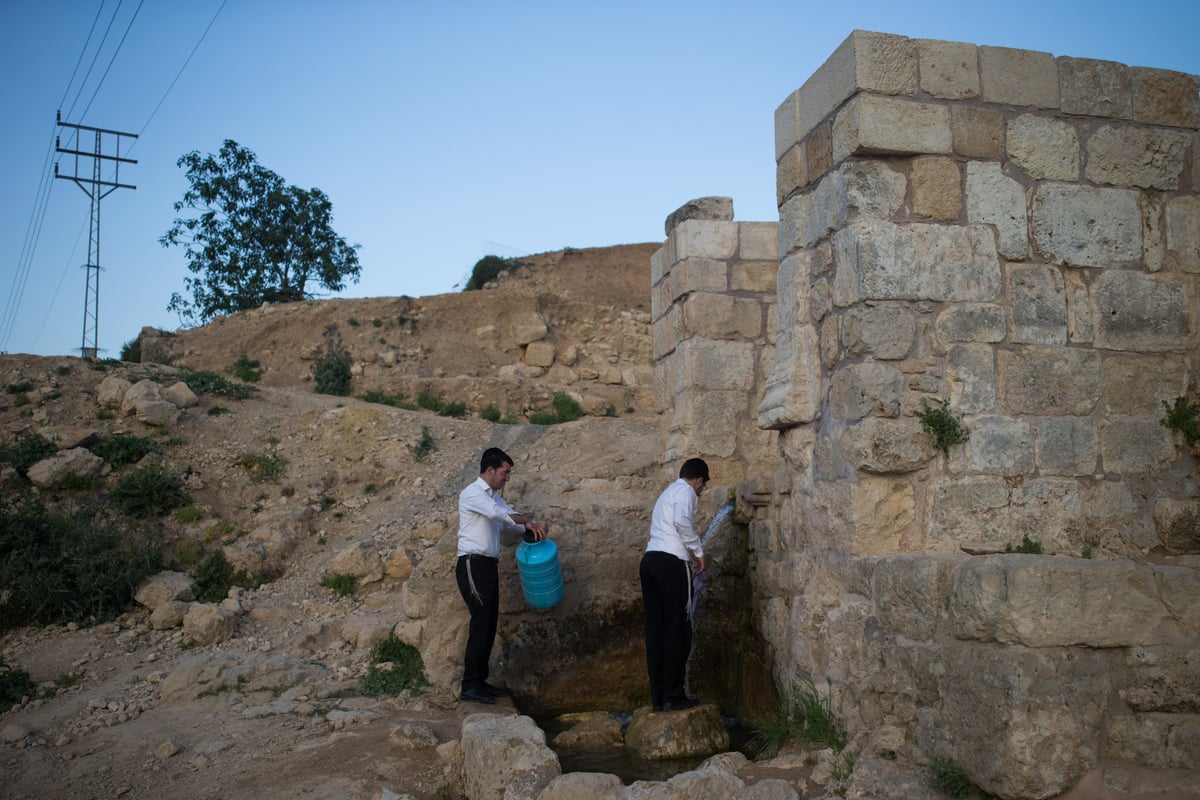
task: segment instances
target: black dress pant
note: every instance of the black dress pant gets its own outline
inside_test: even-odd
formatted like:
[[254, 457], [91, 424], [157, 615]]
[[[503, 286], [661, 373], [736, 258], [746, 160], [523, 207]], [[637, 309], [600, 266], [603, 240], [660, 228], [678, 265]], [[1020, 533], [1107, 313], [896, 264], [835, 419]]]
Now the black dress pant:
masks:
[[456, 569], [456, 580], [460, 593], [467, 605], [470, 615], [468, 635], [464, 658], [464, 671], [461, 685], [463, 690], [473, 689], [482, 691], [489, 672], [489, 662], [497, 629], [499, 609], [498, 559], [480, 555], [465, 555], [458, 558]]
[[686, 684], [687, 662], [692, 648], [692, 622], [690, 616], [692, 589], [692, 564], [666, 552], [648, 550], [642, 558], [639, 569], [645, 615], [646, 658], [653, 706], [660, 710], [665, 703], [676, 703], [686, 698]]

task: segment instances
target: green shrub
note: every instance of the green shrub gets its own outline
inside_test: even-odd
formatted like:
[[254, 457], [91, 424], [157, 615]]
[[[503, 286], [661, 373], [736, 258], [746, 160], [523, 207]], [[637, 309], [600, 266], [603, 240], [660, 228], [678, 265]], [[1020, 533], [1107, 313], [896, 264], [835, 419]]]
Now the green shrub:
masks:
[[263, 581], [242, 570], [235, 571], [222, 550], [217, 549], [204, 558], [195, 568], [193, 576], [197, 586], [197, 596], [200, 601], [216, 603], [226, 598], [230, 589], [236, 586], [244, 588], [257, 588]]
[[120, 351], [120, 361], [141, 363], [141, 335], [123, 344]]
[[185, 371], [179, 377], [195, 394], [221, 396], [239, 400], [249, 398], [257, 392], [256, 388], [245, 383], [231, 381], [223, 376], [211, 371]]
[[924, 430], [933, 436], [935, 445], [943, 454], [948, 456], [948, 447], [967, 442], [969, 438], [970, 431], [962, 422], [962, 414], [954, 414], [949, 408], [949, 401], [944, 399], [938, 408], [931, 408], [926, 400], [922, 399], [922, 411], [916, 413]]
[[102, 483], [102, 479], [97, 475], [69, 473], [63, 476], [61, 484], [61, 488], [66, 491], [71, 492], [94, 491], [100, 487]]
[[282, 476], [286, 463], [285, 459], [273, 453], [262, 453], [260, 454], [243, 454], [236, 462], [239, 467], [246, 471], [252, 482], [256, 483], [270, 481], [275, 482]]
[[372, 325], [377, 328], [382, 326], [383, 324], [382, 320], [378, 318], [374, 318], [372, 321]]
[[152, 440], [130, 434], [118, 434], [101, 440], [87, 449], [115, 467], [121, 467], [139, 461], [148, 454], [159, 452], [159, 447]]
[[232, 414], [232, 410], [224, 406], [217, 405], [209, 408], [206, 414], [214, 417]]
[[1024, 534], [1021, 544], [1014, 548], [1010, 543], [1006, 545], [1005, 553], [1036, 554], [1043, 554], [1042, 542], [1031, 539], [1028, 534]]
[[6, 463], [13, 467], [19, 473], [23, 475], [35, 464], [56, 454], [58, 449], [54, 443], [39, 434], [35, 433], [23, 437], [8, 445], [0, 446], [0, 463]]
[[34, 389], [34, 384], [29, 381], [20, 381], [22, 382], [12, 383], [7, 385], [5, 390], [7, 394], [14, 395], [24, 394]]
[[379, 641], [372, 647], [370, 659], [372, 665], [365, 676], [360, 679], [360, 689], [363, 694], [369, 696], [396, 696], [406, 691], [415, 694], [428, 683], [424, 673], [423, 663], [419, 651], [411, 645], [402, 641], [393, 634], [385, 639]]
[[368, 402], [386, 405], [393, 407], [407, 409], [411, 410], [416, 408], [415, 404], [407, 401], [403, 394], [388, 393], [375, 390], [371, 390], [358, 395], [358, 399]]
[[578, 419], [583, 416], [583, 411], [579, 403], [569, 394], [565, 392], [556, 392], [553, 398], [552, 403], [556, 415], [560, 423], [570, 422]]
[[352, 361], [350, 352], [343, 344], [336, 325], [329, 325], [324, 331], [325, 351], [314, 362], [312, 368], [315, 390], [319, 393], [340, 396], [348, 395], [352, 377], [351, 371]]
[[1200, 439], [1200, 404], [1194, 403], [1185, 396], [1179, 396], [1172, 404], [1162, 401], [1166, 414], [1165, 418], [1160, 421], [1163, 426], [1182, 433], [1189, 447], [1195, 445]]
[[427, 390], [423, 390], [417, 394], [416, 402], [419, 408], [435, 412], [440, 413], [445, 406], [445, 402], [435, 394]]
[[428, 426], [422, 426], [421, 436], [415, 447], [415, 456], [418, 461], [423, 461], [428, 455], [436, 450], [436, 445], [430, 432]]
[[474, 264], [471, 276], [463, 290], [469, 291], [482, 289], [485, 285], [498, 277], [501, 273], [511, 271], [527, 265], [527, 262], [516, 260], [504, 259], [494, 255], [485, 255]]
[[239, 380], [246, 383], [256, 383], [261, 379], [262, 373], [259, 360], [249, 359], [245, 354], [241, 354], [231, 367], [232, 374]]
[[529, 416], [529, 423], [537, 425], [553, 425], [558, 422], [558, 418], [554, 411], [548, 410], [534, 411]]
[[176, 520], [181, 523], [187, 524], [188, 523], [196, 522], [203, 518], [203, 513], [199, 508], [193, 505], [189, 505], [178, 509], [176, 516]]
[[48, 509], [39, 497], [26, 492], [10, 492], [0, 497], [0, 609], [0, 631], [24, 626], [74, 622], [85, 623], [112, 619], [130, 608], [136, 590], [147, 577], [161, 570], [161, 540], [156, 526], [135, 527], [99, 501]]
[[350, 596], [354, 590], [354, 577], [346, 574], [327, 574], [320, 580], [320, 585], [331, 590], [339, 596], [344, 597]]
[[942, 758], [935, 758], [931, 761], [929, 784], [933, 789], [953, 798], [967, 798], [975, 788], [962, 769], [950, 761]]
[[480, 410], [479, 415], [484, 420], [495, 423], [499, 422], [502, 413], [493, 405], [488, 405]]
[[20, 704], [26, 698], [33, 698], [37, 696], [37, 689], [30, 676], [25, 670], [16, 668], [7, 664], [0, 657], [0, 713], [5, 712]]
[[176, 471], [159, 464], [150, 464], [135, 469], [121, 476], [110, 491], [109, 496], [115, 506], [124, 513], [133, 517], [152, 517], [161, 516], [176, 508], [188, 504], [191, 500], [184, 488], [181, 477]]
[[461, 418], [466, 417], [467, 409], [465, 404], [458, 402], [449, 402], [444, 405], [438, 414], [442, 416], [456, 418]]
[[776, 709], [756, 720], [750, 744], [758, 753], [773, 756], [786, 741], [795, 740], [831, 748], [838, 754], [844, 749], [848, 741], [847, 733], [833, 712], [829, 695], [823, 698], [816, 689], [811, 677], [806, 677], [803, 686], [795, 687], [787, 694], [781, 697]]

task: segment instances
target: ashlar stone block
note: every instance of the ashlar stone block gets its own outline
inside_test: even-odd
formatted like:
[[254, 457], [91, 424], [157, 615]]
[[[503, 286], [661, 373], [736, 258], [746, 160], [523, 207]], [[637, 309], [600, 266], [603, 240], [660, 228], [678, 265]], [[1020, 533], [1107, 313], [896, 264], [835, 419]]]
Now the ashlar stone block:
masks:
[[1087, 416], [1092, 412], [1101, 394], [1101, 357], [1098, 351], [1080, 349], [1031, 347], [1018, 351], [1000, 351], [997, 356], [999, 365], [1001, 405], [1004, 410], [1014, 415], [1071, 416]]
[[949, 109], [943, 106], [896, 98], [862, 94], [855, 97], [838, 113], [833, 126], [833, 160], [835, 164], [853, 155], [888, 154], [892, 155], [949, 154], [953, 152]]
[[993, 103], [1051, 109], [1059, 108], [1059, 83], [1057, 67], [1053, 56], [1049, 53], [1000, 47], [979, 46], [979, 55], [982, 93], [985, 101]]
[[955, 154], [969, 158], [998, 160], [1005, 156], [1006, 129], [1006, 118], [1001, 110], [968, 106], [954, 105], [951, 110], [953, 150]]
[[1186, 155], [1191, 136], [1184, 132], [1158, 128], [1106, 125], [1094, 132], [1087, 141], [1088, 158], [1085, 176], [1092, 183], [1153, 189], [1172, 190], [1179, 188], [1184, 172]]
[[680, 343], [676, 350], [682, 358], [682, 377], [683, 385], [694, 389], [701, 393], [705, 391], [726, 391], [743, 390], [754, 382], [754, 343], [738, 341], [717, 341], [705, 339], [689, 339]]
[[1127, 682], [1124, 698], [1134, 712], [1200, 713], [1200, 645], [1178, 647], [1135, 647], [1127, 649], [1124, 660]]
[[784, 429], [813, 421], [818, 418], [823, 397], [823, 384], [817, 334], [812, 325], [799, 325], [785, 328], [781, 326], [776, 336], [776, 359], [757, 410], [759, 427], [766, 429]]
[[977, 49], [974, 44], [926, 39], [918, 39], [917, 43], [920, 72], [920, 88], [935, 97], [956, 100], [979, 96], [980, 90]]
[[1140, 122], [1195, 129], [1200, 128], [1200, 76], [1185, 73], [1153, 68], [1132, 67], [1130, 71], [1132, 80], [1134, 119]]
[[995, 300], [1001, 288], [1000, 268], [993, 235], [989, 227], [978, 225], [956, 226], [929, 224], [898, 225], [872, 219], [852, 224], [834, 234], [834, 303], [839, 306], [848, 306], [860, 301], [898, 299], [950, 302], [983, 302]]
[[1187, 392], [1189, 369], [1186, 357], [1179, 355], [1156, 356], [1141, 353], [1124, 356], [1118, 354], [1106, 356], [1103, 363], [1102, 378], [1104, 413], [1112, 415], [1148, 415], [1161, 412], [1163, 401], [1170, 402]]
[[854, 358], [868, 355], [881, 360], [891, 360], [903, 358], [913, 349], [916, 330], [916, 321], [912, 312], [903, 306], [891, 305], [855, 307], [846, 314], [842, 326], [842, 342], [848, 356]]
[[1070, 184], [1046, 183], [1034, 189], [1032, 204], [1032, 232], [1036, 246], [1050, 262], [1080, 266], [1107, 266], [1139, 260], [1142, 255], [1142, 222], [1137, 193], [1131, 190], [1112, 188], [1095, 188]]
[[[1183, 272], [1200, 273], [1200, 196], [1190, 195], [1173, 198], [1167, 202], [1165, 234], [1167, 259]], [[1192, 157], [1200, 164], [1200, 137], [1195, 144], [1197, 151]]]
[[1004, 257], [1013, 260], [1025, 260], [1029, 250], [1028, 233], [1028, 220], [1024, 187], [1017, 181], [1005, 175], [999, 163], [972, 161], [967, 164], [966, 196], [967, 218], [970, 223], [994, 226], [997, 232], [998, 251]]
[[876, 417], [867, 417], [845, 431], [841, 438], [840, 449], [857, 469], [876, 474], [912, 472], [925, 466], [936, 454], [930, 438], [924, 431], [919, 421], [911, 417], [892, 419]]
[[1086, 476], [1096, 474], [1100, 452], [1098, 438], [1094, 423], [1090, 418], [1068, 416], [1044, 418], [1038, 421], [1035, 439], [1035, 463], [1039, 472], [1048, 475]]
[[911, 536], [911, 529], [915, 520], [915, 503], [913, 486], [909, 480], [901, 478], [863, 475], [851, 487], [851, 508], [850, 555], [855, 556], [893, 554], [900, 550], [902, 542]]
[[686, 219], [673, 228], [669, 238], [674, 239], [676, 260], [681, 261], [690, 258], [726, 259], [731, 258], [736, 254], [738, 241], [738, 223], [731, 220]]
[[[757, 293], [765, 295], [774, 295], [776, 288], [777, 275], [780, 263], [777, 259], [767, 260], [736, 261], [730, 268], [730, 289], [736, 292], [740, 291]], [[774, 225], [772, 225], [771, 240], [773, 249], [775, 241]]]
[[1155, 503], [1153, 516], [1158, 537], [1168, 552], [1175, 554], [1193, 554], [1200, 553], [1200, 501], [1193, 499], [1159, 498]]
[[991, 343], [1003, 341], [1007, 332], [1005, 307], [999, 304], [987, 303], [962, 303], [948, 307], [939, 313], [935, 322], [935, 333], [942, 344], [964, 342], [978, 342]]
[[912, 207], [914, 215], [923, 218], [944, 221], [956, 221], [960, 216], [962, 205], [961, 175], [957, 163], [949, 157], [937, 156], [920, 156], [913, 159], [911, 167]]
[[974, 476], [932, 481], [926, 492], [923, 515], [927, 522], [925, 552], [957, 554], [961, 552], [961, 544], [969, 542], [988, 542], [1001, 543], [1007, 541], [1009, 525], [1009, 487], [1004, 478], [999, 476]]
[[1176, 459], [1176, 452], [1170, 437], [1170, 431], [1160, 424], [1161, 414], [1149, 417], [1108, 417], [1099, 427], [1102, 464], [1105, 471], [1127, 475], [1156, 472], [1167, 468]]
[[740, 222], [738, 226], [738, 249], [737, 256], [739, 260], [746, 261], [764, 260], [769, 261], [778, 259], [777, 244], [777, 224], [773, 222]]
[[1067, 305], [1064, 279], [1059, 268], [1043, 265], [1010, 265], [1008, 272], [1008, 281], [1012, 326], [1012, 342], [1046, 345], [1065, 345], [1067, 338]]
[[759, 337], [763, 331], [762, 307], [758, 299], [737, 297], [728, 294], [694, 293], [684, 303], [685, 332], [689, 335], [721, 339], [725, 337], [736, 336], [753, 339]]
[[808, 179], [806, 160], [803, 144], [797, 144], [785, 152], [778, 160], [776, 166], [776, 184], [777, 206], [782, 205], [786, 199], [807, 185]]
[[671, 302], [675, 302], [689, 294], [697, 292], [725, 292], [728, 288], [728, 268], [725, 261], [701, 257], [690, 257], [675, 264], [669, 273], [670, 295]]
[[967, 469], [975, 474], [994, 474], [1010, 476], [1032, 474], [1034, 462], [1031, 425], [1027, 420], [993, 416], [976, 416], [971, 422], [969, 439], [964, 446]]
[[877, 362], [856, 363], [846, 364], [836, 371], [830, 379], [828, 406], [830, 414], [836, 419], [847, 420], [858, 420], [868, 416], [899, 417], [900, 403], [906, 383], [904, 375], [894, 366]]
[[1007, 146], [1009, 156], [1018, 167], [1033, 180], [1048, 180], [1073, 181], [1078, 180], [1080, 168], [1080, 143], [1075, 128], [1068, 123], [1034, 114], [1023, 114], [1009, 123], [1007, 130]]
[[1196, 298], [1187, 277], [1165, 274], [1156, 275], [1120, 270], [1105, 270], [1096, 281], [1093, 290], [1097, 309], [1095, 346], [1108, 349], [1146, 352], [1174, 350], [1193, 346], [1197, 323]]
[[1132, 80], [1128, 66], [1115, 62], [1069, 57], [1058, 57], [1058, 65], [1062, 111], [1073, 114], [1122, 119], [1132, 119]]

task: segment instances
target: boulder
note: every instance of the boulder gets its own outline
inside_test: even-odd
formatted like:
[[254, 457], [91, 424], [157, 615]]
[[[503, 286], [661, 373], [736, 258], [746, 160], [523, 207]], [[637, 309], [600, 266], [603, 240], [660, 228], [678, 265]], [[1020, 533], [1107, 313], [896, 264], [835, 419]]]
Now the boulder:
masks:
[[80, 447], [61, 452], [49, 458], [38, 462], [31, 466], [27, 472], [28, 480], [40, 489], [59, 489], [70, 476], [97, 476], [105, 474], [111, 469], [104, 460], [84, 448]]
[[729, 745], [729, 736], [723, 724], [717, 706], [710, 704], [702, 704], [691, 709], [673, 712], [654, 712], [646, 707], [637, 709], [626, 733], [626, 746], [642, 758], [653, 760], [706, 756], [727, 750]]
[[508, 800], [534, 800], [549, 783], [561, 773], [558, 757], [546, 744], [544, 733], [530, 717], [492, 714], [471, 714], [463, 720], [461, 744], [464, 782], [467, 798], [504, 798]]
[[236, 630], [237, 618], [233, 613], [216, 605], [197, 603], [191, 606], [183, 619], [183, 630], [189, 639], [199, 645], [215, 644], [231, 638]]
[[174, 601], [190, 601], [195, 599], [196, 584], [192, 578], [185, 573], [174, 571], [164, 571], [148, 578], [138, 589], [135, 596], [135, 601], [139, 604], [152, 610], [167, 602]]

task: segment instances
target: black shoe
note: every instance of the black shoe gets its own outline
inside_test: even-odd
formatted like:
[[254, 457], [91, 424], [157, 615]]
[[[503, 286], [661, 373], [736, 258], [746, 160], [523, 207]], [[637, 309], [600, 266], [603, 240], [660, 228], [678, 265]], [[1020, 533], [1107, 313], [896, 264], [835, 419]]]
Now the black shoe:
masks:
[[483, 685], [483, 691], [492, 697], [496, 697], [511, 696], [512, 692], [509, 688], [489, 684], [485, 682]]
[[701, 704], [698, 699], [687, 697], [683, 698], [670, 702], [664, 703], [663, 710], [668, 711], [678, 711], [693, 708]]
[[483, 690], [479, 689], [472, 689], [465, 688], [461, 690], [459, 697], [460, 701], [487, 704], [494, 704], [496, 701], [494, 697]]

